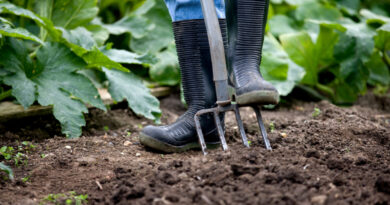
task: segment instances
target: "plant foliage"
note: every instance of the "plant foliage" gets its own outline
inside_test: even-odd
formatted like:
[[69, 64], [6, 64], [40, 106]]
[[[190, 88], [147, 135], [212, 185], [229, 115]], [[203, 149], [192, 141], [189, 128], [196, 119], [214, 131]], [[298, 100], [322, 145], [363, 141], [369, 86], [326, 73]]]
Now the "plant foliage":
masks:
[[[35, 1], [30, 0], [26, 1], [0, 1], [0, 46], [0, 81], [3, 93], [10, 93], [23, 107], [27, 108], [35, 103], [53, 106], [53, 114], [61, 124], [63, 133], [69, 137], [77, 137], [81, 135], [81, 127], [85, 125], [85, 120], [83, 114], [88, 112], [86, 104], [90, 105], [106, 111], [97, 89], [107, 82], [108, 89], [114, 100], [118, 101], [127, 100], [130, 108], [137, 114], [141, 115], [158, 122], [161, 113], [158, 100], [151, 95], [140, 78], [131, 72], [131, 68], [138, 65], [148, 67], [156, 61], [154, 57], [148, 54], [138, 54], [122, 49], [111, 49], [113, 44], [108, 42], [109, 33], [103, 24], [95, 23], [99, 21], [99, 6], [96, 0], [77, 1], [73, 0], [45, 0]], [[103, 77], [98, 80], [92, 78], [97, 75]]]

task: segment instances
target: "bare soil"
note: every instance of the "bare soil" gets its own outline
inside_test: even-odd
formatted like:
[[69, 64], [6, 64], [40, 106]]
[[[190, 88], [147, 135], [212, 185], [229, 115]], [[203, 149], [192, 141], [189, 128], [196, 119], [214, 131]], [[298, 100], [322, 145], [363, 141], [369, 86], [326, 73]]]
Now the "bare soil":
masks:
[[[88, 122], [82, 137], [78, 139], [65, 139], [60, 133], [59, 124], [50, 116], [36, 117], [6, 122], [0, 125], [0, 147], [5, 145], [17, 147], [24, 140], [32, 141], [36, 148], [28, 153], [28, 165], [16, 167], [10, 163], [15, 173], [15, 182], [0, 181], [0, 204], [39, 204], [47, 194], [63, 193], [74, 191], [78, 194], [88, 194], [89, 204], [377, 204], [385, 205], [390, 203], [390, 99], [369, 94], [358, 101], [355, 106], [342, 108], [324, 101], [316, 103], [298, 102], [281, 106], [274, 110], [263, 111], [263, 115], [273, 150], [268, 152], [261, 142], [257, 141], [258, 130], [253, 112], [247, 108], [240, 111], [251, 142], [251, 149], [244, 148], [240, 141], [233, 115], [228, 114], [226, 135], [228, 139], [229, 151], [224, 152], [220, 149], [212, 150], [205, 156], [198, 150], [177, 154], [164, 154], [145, 149], [138, 141], [138, 134], [142, 127], [152, 122], [137, 117], [122, 105], [116, 106], [106, 113], [93, 109], [86, 117]], [[177, 95], [162, 99], [163, 123], [173, 122], [185, 109], [181, 104]], [[312, 116], [314, 108], [320, 108], [321, 114], [317, 117]], [[23, 177], [29, 177], [26, 183], [22, 181]]]

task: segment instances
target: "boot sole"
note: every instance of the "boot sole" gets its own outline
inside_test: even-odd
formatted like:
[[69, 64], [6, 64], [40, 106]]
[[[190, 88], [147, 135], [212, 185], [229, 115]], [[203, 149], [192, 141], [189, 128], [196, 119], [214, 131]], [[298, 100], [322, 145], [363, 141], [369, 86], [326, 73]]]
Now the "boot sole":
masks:
[[274, 105], [278, 104], [279, 98], [279, 97], [278, 93], [274, 91], [269, 91], [263, 90], [261, 91], [254, 91], [242, 94], [243, 95], [236, 95], [235, 98], [237, 104], [241, 105], [260, 104], [265, 105], [270, 104], [274, 104]]
[[[141, 132], [139, 136], [140, 143], [146, 146], [165, 153], [172, 153], [183, 152], [187, 151], [191, 149], [200, 149], [200, 146], [198, 142], [194, 142], [190, 143], [180, 146], [176, 146], [165, 143], [160, 141]], [[219, 147], [221, 143], [217, 142], [213, 143], [207, 143], [206, 141], [207, 148], [210, 149], [215, 149]]]

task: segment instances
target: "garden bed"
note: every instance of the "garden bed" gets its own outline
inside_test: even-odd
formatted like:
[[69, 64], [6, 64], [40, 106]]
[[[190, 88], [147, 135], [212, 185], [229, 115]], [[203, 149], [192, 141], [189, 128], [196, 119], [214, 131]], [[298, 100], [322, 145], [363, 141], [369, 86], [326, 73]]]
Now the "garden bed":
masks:
[[[86, 116], [87, 125], [80, 139], [66, 139], [61, 135], [60, 126], [51, 115], [12, 120], [0, 123], [0, 146], [18, 146], [23, 141], [31, 141], [36, 147], [27, 154], [28, 158], [26, 164], [17, 167], [10, 164], [14, 171], [16, 181], [0, 182], [0, 204], [39, 204], [47, 195], [74, 191], [78, 194], [87, 194], [89, 204], [263, 204], [389, 204], [390, 197], [390, 98], [376, 97], [370, 94], [359, 100], [355, 106], [346, 108], [337, 107], [325, 101], [316, 103], [297, 102], [282, 106], [272, 111], [263, 111], [263, 115], [273, 150], [268, 152], [255, 138], [258, 133], [254, 113], [246, 109], [241, 110], [242, 118], [251, 142], [251, 148], [247, 149], [241, 144], [232, 113], [227, 116], [227, 134], [229, 151], [224, 152], [220, 149], [210, 150], [206, 157], [198, 150], [177, 154], [164, 154], [148, 150], [139, 144], [137, 137], [140, 130], [151, 122], [135, 116], [125, 105], [117, 104], [107, 113], [94, 109]], [[178, 96], [174, 95], [161, 100], [161, 107], [163, 111], [162, 123], [173, 122], [185, 109], [181, 104]], [[313, 114], [316, 107], [320, 114], [314, 118]]]

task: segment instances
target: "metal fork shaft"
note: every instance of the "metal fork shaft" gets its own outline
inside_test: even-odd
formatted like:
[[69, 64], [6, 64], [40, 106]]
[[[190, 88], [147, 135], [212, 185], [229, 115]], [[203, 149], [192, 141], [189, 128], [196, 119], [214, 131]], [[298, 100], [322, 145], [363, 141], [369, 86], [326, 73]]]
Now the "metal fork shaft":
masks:
[[202, 130], [200, 123], [199, 118], [196, 114], [194, 117], [196, 128], [196, 129], [198, 136], [199, 141], [202, 151], [204, 155], [207, 155], [207, 150], [206, 152], [207, 147], [205, 141]]
[[214, 114], [215, 125], [216, 125], [218, 132], [219, 136], [222, 146], [223, 150], [227, 150], [228, 148], [225, 137], [224, 138], [224, 133], [223, 128], [221, 124], [220, 118], [219, 117], [219, 113], [215, 111]]
[[249, 148], [249, 144], [248, 141], [244, 128], [243, 123], [240, 116], [240, 112], [238, 107], [239, 106], [235, 105], [235, 109], [234, 111], [236, 119], [240, 134], [241, 137], [244, 145]]
[[[256, 114], [257, 120], [264, 143], [267, 150], [272, 150], [272, 148], [269, 141], [265, 127], [263, 122], [262, 117], [260, 110], [258, 106], [252, 106], [252, 107]], [[258, 137], [259, 139], [260, 141], [260, 137]]]

